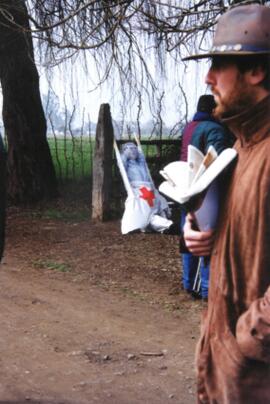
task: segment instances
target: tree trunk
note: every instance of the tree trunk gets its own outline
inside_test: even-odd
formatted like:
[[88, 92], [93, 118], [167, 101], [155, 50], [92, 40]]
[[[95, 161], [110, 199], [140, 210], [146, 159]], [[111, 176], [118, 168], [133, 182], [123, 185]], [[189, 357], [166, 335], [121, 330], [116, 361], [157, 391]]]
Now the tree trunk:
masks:
[[[29, 34], [17, 29], [12, 23], [8, 23], [1, 13], [0, 20], [0, 78], [3, 95], [3, 120], [8, 142], [8, 196], [15, 203], [27, 203], [37, 201], [44, 198], [49, 198], [56, 195], [57, 189], [56, 177], [46, 136], [46, 122], [42, 106], [39, 89], [39, 78], [34, 59], [32, 38]], [[0, 7], [6, 9], [14, 19], [14, 21], [28, 29], [29, 24], [24, 0], [0, 1]]]
[[0, 138], [0, 261], [1, 261], [3, 254], [5, 242], [5, 232], [6, 212], [6, 154], [4, 150], [3, 141], [2, 143], [2, 138]]

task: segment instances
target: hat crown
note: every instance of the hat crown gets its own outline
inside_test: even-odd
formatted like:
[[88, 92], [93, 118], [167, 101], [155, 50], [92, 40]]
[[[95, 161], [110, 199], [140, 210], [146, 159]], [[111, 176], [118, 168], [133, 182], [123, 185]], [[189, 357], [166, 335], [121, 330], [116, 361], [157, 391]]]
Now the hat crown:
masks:
[[241, 5], [233, 7], [222, 15], [219, 19], [213, 41], [213, 46], [209, 52], [190, 56], [182, 59], [184, 60], [197, 59], [219, 55], [239, 55], [266, 54], [270, 54], [270, 7], [264, 6], [257, 4], [251, 4], [249, 5]]
[[260, 52], [270, 50], [270, 8], [256, 4], [251, 5], [234, 7], [221, 16], [218, 22], [216, 31], [213, 42], [213, 47], [223, 47], [225, 51], [229, 46], [233, 47], [231, 50], [240, 51]]

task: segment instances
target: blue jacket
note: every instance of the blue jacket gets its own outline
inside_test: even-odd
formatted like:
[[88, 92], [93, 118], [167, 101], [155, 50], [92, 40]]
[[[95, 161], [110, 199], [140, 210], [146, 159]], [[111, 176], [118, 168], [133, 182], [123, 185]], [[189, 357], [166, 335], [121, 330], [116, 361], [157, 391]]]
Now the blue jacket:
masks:
[[210, 145], [213, 145], [218, 154], [224, 149], [232, 146], [235, 140], [233, 134], [225, 127], [213, 118], [212, 116], [205, 112], [197, 112], [194, 116], [192, 121], [187, 124], [184, 129], [182, 137], [182, 142], [180, 160], [187, 161], [187, 150], [189, 143], [197, 148], [205, 155], [208, 149]]

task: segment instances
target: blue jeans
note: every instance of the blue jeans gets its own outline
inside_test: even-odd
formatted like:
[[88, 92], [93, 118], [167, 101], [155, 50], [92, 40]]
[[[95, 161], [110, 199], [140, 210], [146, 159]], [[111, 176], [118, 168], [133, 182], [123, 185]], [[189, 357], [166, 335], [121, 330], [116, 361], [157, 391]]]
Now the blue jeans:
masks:
[[[204, 298], [208, 297], [209, 273], [209, 257], [198, 257], [194, 256], [190, 253], [183, 253], [182, 256], [183, 278], [182, 276], [183, 285], [184, 289], [190, 292], [194, 291], [194, 285], [199, 263], [200, 263], [199, 275], [200, 279], [200, 283], [199, 294]], [[181, 231], [185, 222], [185, 218], [186, 214], [182, 212], [181, 217]], [[198, 284], [198, 282], [195, 283]]]

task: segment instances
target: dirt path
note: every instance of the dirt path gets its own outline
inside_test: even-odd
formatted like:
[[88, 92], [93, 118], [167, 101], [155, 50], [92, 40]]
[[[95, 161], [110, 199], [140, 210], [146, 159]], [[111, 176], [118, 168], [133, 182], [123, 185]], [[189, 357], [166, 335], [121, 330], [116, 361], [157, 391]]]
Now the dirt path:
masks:
[[164, 236], [140, 235], [124, 238], [119, 235], [119, 222], [104, 225], [92, 224], [88, 221], [79, 222], [66, 222], [31, 216], [25, 213], [14, 212], [9, 216], [6, 253], [0, 274], [1, 345], [0, 390], [0, 403], [58, 403], [73, 404], [96, 403], [135, 404], [140, 403], [159, 404], [174, 403], [195, 403], [193, 359], [195, 343], [197, 339], [202, 303], [190, 301], [177, 286], [179, 275], [177, 247], [174, 240]]

